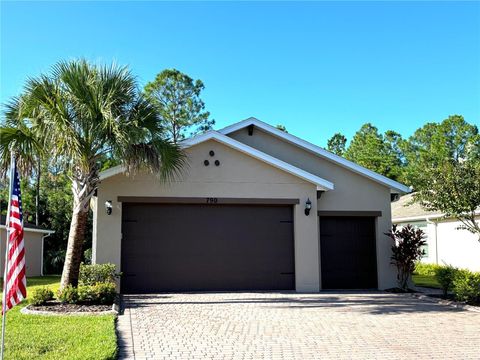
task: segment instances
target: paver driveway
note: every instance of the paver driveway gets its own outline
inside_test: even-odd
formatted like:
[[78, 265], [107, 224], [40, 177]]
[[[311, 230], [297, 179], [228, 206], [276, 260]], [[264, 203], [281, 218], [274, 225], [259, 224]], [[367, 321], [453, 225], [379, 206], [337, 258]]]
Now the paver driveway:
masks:
[[125, 313], [119, 317], [118, 324], [120, 358], [153, 359], [411, 359], [480, 359], [480, 313], [461, 310], [400, 295], [377, 292], [365, 293], [331, 293], [309, 294], [283, 293], [213, 293], [130, 295], [125, 297]]

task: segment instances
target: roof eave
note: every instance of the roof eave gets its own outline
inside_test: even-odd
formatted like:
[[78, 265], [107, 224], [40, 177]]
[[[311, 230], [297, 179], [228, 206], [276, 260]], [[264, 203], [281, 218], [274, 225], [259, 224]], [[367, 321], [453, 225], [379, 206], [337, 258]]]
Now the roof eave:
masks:
[[[251, 147], [232, 138], [213, 130], [211, 130], [204, 133], [185, 140], [180, 143], [180, 146], [185, 149], [209, 140], [214, 140], [253, 157], [279, 169], [291, 174], [316, 185], [318, 190], [327, 191], [334, 189], [334, 184], [331, 182], [285, 162]], [[99, 175], [100, 180], [104, 180], [108, 178], [125, 172], [125, 167], [119, 164], [118, 166], [102, 171]]]
[[268, 124], [253, 117], [247, 119], [226, 127], [218, 131], [220, 134], [227, 135], [251, 125], [256, 126], [265, 131], [288, 142], [333, 162], [352, 171], [390, 188], [391, 192], [399, 193], [403, 194], [411, 192], [411, 188], [361, 166], [344, 158], [334, 154], [318, 146], [308, 142], [293, 135], [280, 130]]

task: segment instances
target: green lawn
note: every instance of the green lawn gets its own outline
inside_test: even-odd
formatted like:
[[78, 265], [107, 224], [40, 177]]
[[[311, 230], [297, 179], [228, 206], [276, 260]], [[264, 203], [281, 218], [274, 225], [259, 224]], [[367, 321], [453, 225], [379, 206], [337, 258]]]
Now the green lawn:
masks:
[[[115, 329], [115, 320], [113, 315], [95, 316], [53, 316], [27, 315], [21, 314], [20, 309], [27, 304], [25, 302], [7, 312], [6, 345], [5, 359], [19, 360], [24, 359], [67, 359], [71, 360], [78, 359], [115, 359], [117, 351]], [[59, 276], [47, 276], [45, 277], [33, 277], [27, 279], [27, 293], [31, 293], [36, 288], [48, 285], [55, 293], [59, 285]]]
[[414, 282], [416, 286], [426, 287], [435, 288], [441, 288], [441, 287], [436, 278], [434, 275], [424, 275], [412, 274], [413, 282]]

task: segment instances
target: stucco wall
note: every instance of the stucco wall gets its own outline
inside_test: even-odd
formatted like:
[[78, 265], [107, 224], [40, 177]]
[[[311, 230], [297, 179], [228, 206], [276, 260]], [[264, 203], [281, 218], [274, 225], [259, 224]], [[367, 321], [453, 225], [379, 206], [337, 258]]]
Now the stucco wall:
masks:
[[228, 135], [237, 140], [325, 179], [334, 183], [335, 190], [324, 193], [318, 201], [318, 210], [357, 211], [382, 211], [382, 216], [377, 218], [377, 254], [378, 284], [381, 289], [392, 287], [396, 285], [396, 273], [394, 268], [390, 263], [391, 248], [392, 242], [384, 233], [390, 230], [391, 221], [390, 189], [380, 184], [291, 144], [281, 140], [255, 127], [252, 137], [248, 135], [247, 129], [242, 129]]
[[[26, 231], [24, 233], [25, 248], [26, 274], [28, 276], [40, 276], [42, 271], [41, 272], [42, 256], [42, 236], [45, 234]], [[6, 236], [6, 230], [1, 228], [0, 264], [1, 272], [0, 277], [3, 277], [4, 271], [4, 267]]]
[[[304, 205], [307, 198], [316, 199], [316, 186], [212, 140], [187, 149], [189, 164], [182, 177], [164, 185], [152, 175], [138, 174], [134, 176], [118, 175], [106, 179], [100, 184], [96, 198], [92, 206], [99, 208], [94, 216], [93, 259], [95, 263], [111, 262], [121, 269], [121, 222], [122, 206], [117, 200], [117, 196], [209, 197], [250, 198], [299, 198], [300, 204], [294, 207], [295, 271], [297, 291], [313, 292], [319, 290], [319, 274], [318, 223], [316, 204], [313, 204], [311, 216], [304, 216]], [[104, 202], [111, 199], [113, 206], [113, 214], [108, 216], [104, 210]], [[202, 164], [207, 158], [211, 165], [207, 167]], [[222, 164], [217, 167], [212, 163], [218, 159]], [[216, 153], [214, 157], [209, 156], [210, 149]]]
[[[442, 265], [446, 264], [462, 268], [466, 268], [475, 271], [480, 271], [480, 243], [477, 236], [466, 230], [456, 229], [462, 224], [454, 219], [443, 219], [426, 222], [410, 222], [413, 225], [426, 224], [426, 228], [423, 228], [427, 235], [428, 251], [428, 256], [423, 258], [421, 262], [438, 264]], [[404, 225], [409, 222], [401, 222], [400, 225]], [[480, 221], [480, 217], [477, 219]]]

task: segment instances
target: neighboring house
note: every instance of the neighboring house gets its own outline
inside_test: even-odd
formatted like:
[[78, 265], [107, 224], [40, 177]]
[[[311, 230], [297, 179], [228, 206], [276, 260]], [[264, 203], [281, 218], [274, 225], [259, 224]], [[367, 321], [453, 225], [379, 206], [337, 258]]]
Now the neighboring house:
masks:
[[[29, 223], [24, 223], [24, 240], [25, 252], [26, 274], [28, 276], [39, 276], [43, 275], [43, 259], [44, 239], [55, 231], [45, 229]], [[3, 277], [5, 258], [5, 246], [7, 233], [5, 227], [5, 216], [2, 216], [0, 224], [0, 265], [1, 272], [0, 277]]]
[[[463, 224], [455, 218], [446, 218], [442, 213], [427, 211], [421, 207], [419, 203], [413, 201], [412, 193], [401, 197], [397, 202], [392, 203], [392, 222], [399, 225], [411, 224], [420, 228], [425, 232], [426, 236], [427, 244], [424, 249], [425, 255], [421, 261], [426, 263], [441, 264], [446, 264], [463, 268], [467, 268], [473, 271], [480, 271], [480, 243], [477, 236], [465, 229], [458, 229]], [[477, 218], [480, 223], [480, 211]]]
[[295, 290], [301, 292], [315, 292], [321, 289], [389, 288], [396, 285], [396, 273], [390, 263], [391, 241], [385, 234], [391, 227], [391, 195], [408, 192], [409, 188], [256, 119], [250, 118], [218, 131], [210, 131], [182, 142], [190, 163], [181, 177], [164, 184], [154, 176], [142, 173], [128, 176], [120, 165], [100, 173], [101, 183], [92, 204], [94, 210], [93, 263], [115, 263], [122, 273], [120, 290], [125, 293], [173, 291], [244, 290]]

